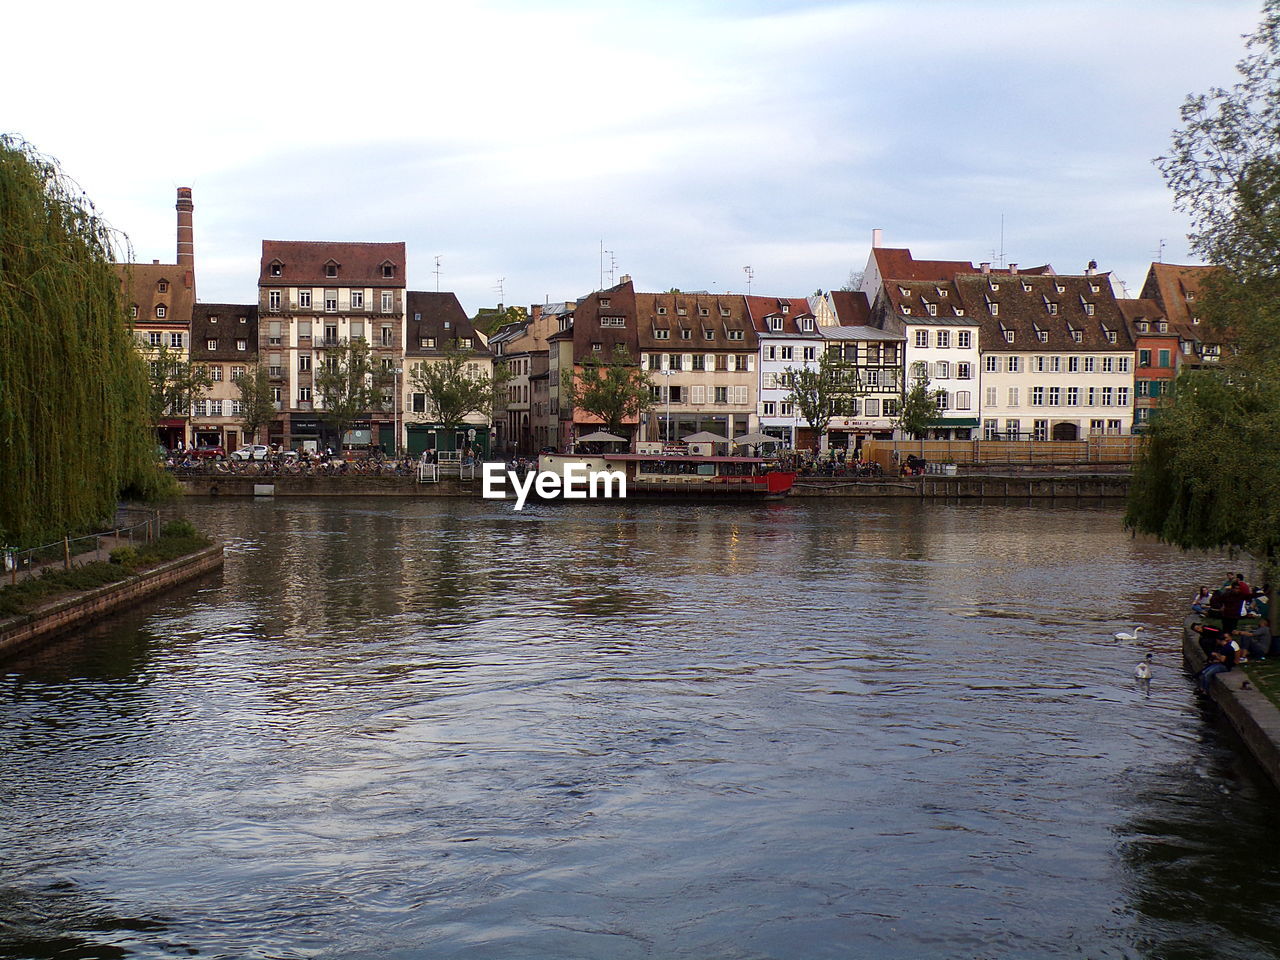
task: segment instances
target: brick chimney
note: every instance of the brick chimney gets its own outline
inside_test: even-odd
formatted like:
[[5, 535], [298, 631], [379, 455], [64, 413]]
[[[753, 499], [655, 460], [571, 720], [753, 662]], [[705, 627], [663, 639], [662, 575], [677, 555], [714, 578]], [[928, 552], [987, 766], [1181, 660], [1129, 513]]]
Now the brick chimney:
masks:
[[178, 187], [176, 207], [177, 213], [177, 265], [184, 270], [183, 281], [187, 289], [194, 289], [194, 248], [192, 191], [190, 187]]
[[1010, 275], [1017, 275], [1018, 271], [1018, 263], [1009, 263], [1008, 267]]
[[880, 228], [874, 228], [872, 232], [872, 248], [880, 248], [883, 244], [883, 230]]
[[984, 274], [989, 274], [991, 269], [991, 262], [982, 262], [980, 265], [981, 272]]

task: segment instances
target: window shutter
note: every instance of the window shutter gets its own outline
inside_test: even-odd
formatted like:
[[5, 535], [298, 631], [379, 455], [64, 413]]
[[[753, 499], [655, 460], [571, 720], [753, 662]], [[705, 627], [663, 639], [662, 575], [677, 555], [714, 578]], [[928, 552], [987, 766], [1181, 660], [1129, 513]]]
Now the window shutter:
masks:
[[661, 370], [668, 370], [670, 367], [670, 355], [666, 354], [661, 354]]
[[753, 372], [755, 369], [755, 362], [756, 358], [754, 354], [747, 355], [747, 368], [748, 372]]
[[277, 337], [277, 338], [281, 336], [281, 321], [269, 321], [269, 337]]
[[745, 404], [748, 402], [747, 389], [746, 385], [738, 385], [734, 387], [734, 404]]
[[696, 405], [705, 404], [705, 388], [700, 385], [694, 385], [691, 389], [691, 400], [692, 404]]
[[693, 365], [693, 354], [682, 354], [682, 370], [691, 370]]
[[715, 369], [715, 354], [709, 354], [711, 353], [705, 355], [705, 365], [707, 370], [710, 371]]

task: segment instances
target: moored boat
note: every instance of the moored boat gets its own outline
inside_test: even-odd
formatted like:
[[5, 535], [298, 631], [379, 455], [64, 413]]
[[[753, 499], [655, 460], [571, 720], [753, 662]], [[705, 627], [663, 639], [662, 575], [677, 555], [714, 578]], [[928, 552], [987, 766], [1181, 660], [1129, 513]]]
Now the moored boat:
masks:
[[771, 461], [759, 457], [702, 455], [665, 451], [661, 453], [612, 453], [589, 455], [545, 454], [539, 457], [538, 470], [565, 476], [565, 468], [571, 465], [581, 475], [617, 472], [625, 476], [626, 499], [688, 499], [714, 501], [745, 500], [779, 500], [789, 495], [796, 478], [795, 472], [775, 469]]

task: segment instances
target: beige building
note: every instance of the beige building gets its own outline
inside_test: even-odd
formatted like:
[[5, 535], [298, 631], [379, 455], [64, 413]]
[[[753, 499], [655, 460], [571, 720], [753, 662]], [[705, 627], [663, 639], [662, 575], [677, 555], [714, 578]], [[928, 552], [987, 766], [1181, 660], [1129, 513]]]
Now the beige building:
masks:
[[204, 396], [193, 403], [191, 415], [192, 442], [199, 445], [221, 445], [229, 453], [256, 439], [244, 434], [240, 394], [235, 382], [247, 372], [252, 372], [258, 361], [258, 308], [252, 304], [201, 304], [194, 306], [190, 331], [190, 359], [193, 366], [203, 367], [209, 375], [211, 384]]

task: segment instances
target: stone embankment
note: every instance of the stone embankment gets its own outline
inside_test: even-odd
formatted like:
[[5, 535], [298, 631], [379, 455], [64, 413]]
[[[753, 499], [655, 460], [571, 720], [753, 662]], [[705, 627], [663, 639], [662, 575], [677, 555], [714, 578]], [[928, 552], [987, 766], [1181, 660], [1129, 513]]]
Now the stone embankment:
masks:
[[[1275, 785], [1280, 789], [1280, 710], [1269, 698], [1250, 683], [1244, 669], [1235, 669], [1213, 677], [1208, 695], [1217, 703], [1228, 720]], [[1192, 615], [1185, 620], [1183, 632], [1183, 651], [1185, 660], [1193, 672], [1197, 673], [1206, 664], [1206, 657], [1198, 642], [1199, 635], [1189, 628], [1199, 619]]]
[[31, 613], [16, 617], [0, 620], [0, 659], [26, 648], [55, 638], [70, 631], [87, 627], [109, 615], [164, 593], [178, 585], [222, 568], [223, 564], [223, 547], [216, 545], [151, 569], [124, 580], [81, 593], [51, 601]]
[[[1122, 498], [1128, 494], [1128, 474], [1080, 474], [1054, 475], [1032, 474], [1026, 475], [946, 476], [868, 479], [808, 477], [799, 479], [791, 495], [796, 498], [891, 498], [1051, 500]], [[263, 496], [315, 496], [480, 497], [481, 481], [442, 480], [434, 483], [418, 483], [414, 478], [359, 476], [269, 476], [213, 475], [183, 478], [180, 482], [187, 495], [244, 497]]]

